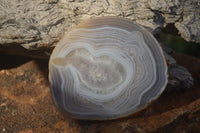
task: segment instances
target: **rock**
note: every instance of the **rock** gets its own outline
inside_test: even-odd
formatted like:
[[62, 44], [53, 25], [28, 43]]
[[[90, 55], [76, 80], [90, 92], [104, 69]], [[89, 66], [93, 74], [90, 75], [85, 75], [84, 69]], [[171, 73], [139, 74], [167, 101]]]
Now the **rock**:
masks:
[[182, 37], [188, 41], [192, 41], [198, 43], [200, 42], [200, 21], [200, 17], [199, 13], [200, 3], [198, 0], [189, 0], [191, 1], [184, 0], [178, 1], [180, 0], [171, 1], [173, 0], [131, 0], [133, 1], [125, 0], [97, 0], [40, 0], [35, 1], [17, 0], [1, 0], [0, 9], [0, 38], [1, 50], [9, 52], [9, 49], [14, 49], [13, 53], [14, 52], [19, 51], [23, 54], [31, 51], [32, 56], [37, 55], [38, 57], [36, 50], [43, 54], [39, 54], [40, 57], [49, 56], [52, 50], [56, 44], [64, 34], [81, 21], [91, 17], [104, 16], [117, 16], [127, 18], [137, 22], [142, 25], [146, 27], [154, 33], [158, 32], [158, 29], [163, 28], [169, 24], [174, 24], [180, 33]]
[[[18, 48], [17, 52], [20, 46], [20, 49], [25, 50], [27, 49], [32, 50], [42, 50], [43, 53], [48, 53], [50, 48], [52, 50], [52, 45], [56, 43], [63, 34], [69, 26], [66, 25], [70, 24], [64, 19], [68, 16], [62, 8], [59, 8], [58, 0], [53, 0], [47, 1], [49, 0], [42, 1], [44, 0], [34, 1], [24, 1], [26, 0], [20, 1], [16, 0], [12, 1], [6, 0], [2, 0], [0, 6], [1, 13], [0, 14], [0, 44], [5, 47], [2, 48], [8, 47], [6, 48], [10, 49], [14, 49]], [[21, 51], [23, 55], [26, 51]]]
[[168, 84], [166, 90], [165, 88], [165, 92], [169, 92], [171, 91], [183, 89], [187, 89], [191, 87], [193, 84], [193, 78], [190, 72], [184, 67], [179, 65], [176, 61], [170, 54], [172, 54], [173, 55], [170, 50], [162, 45], [163, 50], [165, 51], [164, 54], [165, 52], [165, 56], [168, 66], [168, 73], [169, 75], [168, 80]]
[[193, 132], [199, 132], [200, 126], [200, 79], [200, 60], [185, 55], [177, 54], [173, 54], [173, 56], [177, 61], [177, 63], [184, 66], [191, 72], [194, 79], [194, 86], [188, 90], [182, 91], [177, 91], [163, 94], [148, 107], [140, 112], [125, 118], [111, 121], [83, 121], [71, 119], [63, 116], [56, 107], [53, 101], [48, 80], [48, 61], [42, 60], [30, 61], [16, 68], [4, 69], [0, 70], [0, 132], [8, 132], [6, 133], [15, 132], [47, 132], [51, 133], [56, 132], [79, 133], [80, 132], [85, 133], [89, 132], [98, 133], [107, 133], [111, 132], [120, 133], [129, 133], [134, 132], [138, 133], [145, 132]]
[[200, 14], [200, 1], [196, 0], [190, 1], [185, 0], [187, 1], [184, 1], [183, 13], [182, 20], [175, 23], [176, 28], [178, 29], [181, 35], [184, 39], [188, 41], [192, 41], [198, 43], [200, 42]]

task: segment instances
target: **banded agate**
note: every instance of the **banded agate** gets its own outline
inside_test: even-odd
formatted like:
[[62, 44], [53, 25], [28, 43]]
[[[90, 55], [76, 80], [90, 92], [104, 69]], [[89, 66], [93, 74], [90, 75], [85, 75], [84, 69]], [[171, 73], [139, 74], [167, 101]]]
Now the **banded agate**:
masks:
[[51, 85], [52, 92], [54, 100], [58, 108], [63, 111], [67, 115], [77, 119], [98, 120], [116, 119], [130, 115], [141, 110], [158, 97], [163, 91], [167, 83], [167, 67], [163, 52], [159, 44], [151, 33], [136, 23], [126, 19], [115, 17], [98, 17], [83, 22], [70, 32], [66, 34], [56, 46], [51, 56], [49, 63], [49, 78]]

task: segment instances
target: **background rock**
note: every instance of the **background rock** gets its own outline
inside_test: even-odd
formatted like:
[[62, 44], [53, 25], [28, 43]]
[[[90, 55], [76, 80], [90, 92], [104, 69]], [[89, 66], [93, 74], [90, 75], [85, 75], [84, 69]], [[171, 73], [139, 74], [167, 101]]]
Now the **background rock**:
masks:
[[[185, 133], [196, 132], [194, 133], [200, 132], [200, 66], [200, 60], [185, 55], [177, 54], [173, 54], [178, 63], [189, 69], [194, 79], [194, 86], [187, 90], [175, 91], [168, 93], [164, 93], [147, 108], [138, 113], [122, 119], [107, 121], [82, 121], [68, 118], [63, 116], [56, 107], [53, 101], [48, 80], [48, 61], [43, 60], [29, 61], [26, 63], [17, 67], [0, 70], [0, 132], [5, 133], [9, 133], [13, 132], [20, 133], [44, 132], [53, 133], [57, 132], [72, 133], [86, 133], [90, 132], [95, 133], [108, 133], [112, 132], [119, 133], [138, 133], [151, 132], [174, 133], [181, 132]], [[0, 65], [4, 62], [0, 62]]]
[[[0, 5], [0, 46], [1, 51], [5, 51], [9, 52], [9, 48], [13, 50], [13, 52], [20, 51], [22, 55], [27, 49], [32, 52], [32, 56], [37, 55], [36, 57], [40, 57], [43, 58], [45, 54], [48, 57], [51, 51], [64, 34], [65, 32], [69, 31], [72, 27], [76, 25], [82, 21], [88, 18], [100, 16], [118, 16], [130, 19], [137, 22], [142, 25], [146, 27], [154, 33], [158, 32], [158, 29], [165, 27], [169, 24], [174, 24], [178, 30], [182, 37], [188, 41], [192, 41], [198, 43], [200, 42], [200, 9], [200, 2], [197, 0], [189, 0], [191, 1], [183, 0], [134, 0], [131, 1], [127, 0], [80, 0], [39, 0], [35, 1], [19, 0], [1, 0]], [[34, 54], [35, 50], [40, 51], [41, 54], [35, 53]]]

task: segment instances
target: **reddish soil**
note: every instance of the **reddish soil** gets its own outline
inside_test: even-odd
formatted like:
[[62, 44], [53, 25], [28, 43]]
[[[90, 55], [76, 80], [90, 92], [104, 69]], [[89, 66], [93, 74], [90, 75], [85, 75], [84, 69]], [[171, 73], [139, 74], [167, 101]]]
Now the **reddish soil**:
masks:
[[0, 132], [5, 133], [58, 133], [62, 132], [67, 133], [86, 133], [90, 132], [95, 133], [117, 133], [148, 132], [169, 132], [174, 133], [181, 132], [186, 133], [195, 132], [200, 132], [200, 60], [186, 55], [178, 54], [174, 54], [173, 57], [177, 60], [178, 64], [185, 66], [192, 74], [195, 80], [194, 82], [194, 86], [188, 90], [176, 91], [168, 93], [164, 93], [146, 109], [136, 114], [122, 119], [109, 121], [84, 121], [67, 118], [62, 115], [56, 107], [53, 101], [48, 80], [48, 63], [41, 61], [30, 61], [22, 65], [15, 68], [4, 69], [0, 70]]

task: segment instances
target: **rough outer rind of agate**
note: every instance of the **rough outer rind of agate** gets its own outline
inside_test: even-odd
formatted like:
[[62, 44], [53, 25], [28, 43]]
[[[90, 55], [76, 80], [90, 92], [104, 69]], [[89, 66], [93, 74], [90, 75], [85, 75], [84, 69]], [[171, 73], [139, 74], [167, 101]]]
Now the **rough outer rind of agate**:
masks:
[[54, 100], [58, 108], [73, 118], [79, 119], [98, 120], [116, 119], [130, 115], [141, 110], [158, 97], [162, 93], [166, 86], [167, 82], [167, 67], [163, 52], [159, 44], [150, 32], [149, 32], [141, 26], [129, 20], [115, 17], [101, 17], [88, 20], [83, 22], [70, 32], [65, 35], [62, 40], [58, 43], [51, 56], [49, 63], [49, 78], [51, 85], [52, 92]]

